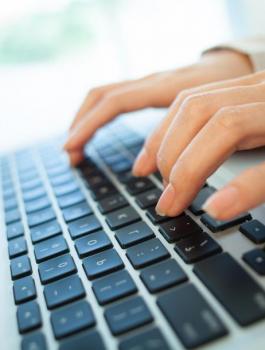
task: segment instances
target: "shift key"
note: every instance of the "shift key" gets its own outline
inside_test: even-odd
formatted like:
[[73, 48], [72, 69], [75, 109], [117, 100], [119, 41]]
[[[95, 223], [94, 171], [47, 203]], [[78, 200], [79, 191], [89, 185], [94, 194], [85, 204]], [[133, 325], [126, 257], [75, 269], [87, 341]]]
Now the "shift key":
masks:
[[201, 280], [227, 310], [236, 321], [242, 326], [247, 326], [261, 319], [265, 318], [265, 293], [262, 289], [233, 257], [227, 253], [223, 253], [202, 261], [195, 264], [194, 271]]

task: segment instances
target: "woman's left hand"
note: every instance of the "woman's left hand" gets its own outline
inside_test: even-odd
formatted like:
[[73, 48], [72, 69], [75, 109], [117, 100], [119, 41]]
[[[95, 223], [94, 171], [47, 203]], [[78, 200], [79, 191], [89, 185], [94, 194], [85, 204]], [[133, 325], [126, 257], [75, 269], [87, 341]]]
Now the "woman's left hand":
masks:
[[[156, 207], [158, 213], [162, 215], [175, 216], [181, 213], [190, 203], [210, 175], [235, 151], [255, 148], [265, 145], [265, 71], [225, 82], [211, 84], [185, 91], [179, 95], [169, 111], [171, 122], [161, 144], [157, 145], [157, 140], [161, 131], [158, 127], [145, 143], [144, 148], [136, 160], [133, 171], [135, 175], [145, 176], [150, 173], [155, 161], [165, 181], [166, 187]], [[245, 171], [224, 187], [211, 196], [204, 206], [204, 210], [217, 219], [226, 220], [254, 207], [265, 201], [265, 161], [261, 164]]]

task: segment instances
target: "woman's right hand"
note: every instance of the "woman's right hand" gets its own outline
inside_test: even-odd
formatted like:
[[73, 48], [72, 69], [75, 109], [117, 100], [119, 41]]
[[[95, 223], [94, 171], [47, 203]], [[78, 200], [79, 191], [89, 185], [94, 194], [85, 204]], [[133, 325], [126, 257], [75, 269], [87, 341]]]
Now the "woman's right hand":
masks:
[[[140, 79], [111, 84], [92, 89], [86, 97], [71, 126], [69, 136], [64, 147], [69, 154], [72, 165], [77, 165], [83, 158], [83, 147], [96, 131], [99, 128], [120, 114], [137, 110], [149, 107], [169, 107], [175, 98], [181, 91], [204, 84], [238, 77], [248, 74], [252, 72], [252, 66], [247, 56], [233, 51], [222, 50], [210, 52], [202, 56], [198, 63], [182, 68], [170, 71], [153, 74]], [[154, 138], [154, 144], [151, 148], [155, 151], [158, 148], [165, 133], [171, 121], [171, 113], [169, 113], [159, 127], [159, 137]], [[154, 163], [154, 171], [156, 166]]]

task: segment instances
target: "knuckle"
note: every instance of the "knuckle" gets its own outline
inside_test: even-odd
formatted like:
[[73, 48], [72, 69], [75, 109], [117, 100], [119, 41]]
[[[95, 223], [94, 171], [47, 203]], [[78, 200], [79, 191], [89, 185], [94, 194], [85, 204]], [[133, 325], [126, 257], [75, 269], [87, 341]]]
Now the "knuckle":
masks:
[[192, 89], [185, 89], [183, 90], [179, 93], [177, 97], [177, 101], [179, 104], [183, 103], [186, 98], [188, 98], [191, 94], [192, 96]]
[[187, 115], [198, 115], [202, 113], [208, 109], [209, 105], [210, 104], [209, 99], [206, 98], [207, 95], [205, 94], [192, 94], [187, 97], [184, 100], [182, 104], [182, 111]]

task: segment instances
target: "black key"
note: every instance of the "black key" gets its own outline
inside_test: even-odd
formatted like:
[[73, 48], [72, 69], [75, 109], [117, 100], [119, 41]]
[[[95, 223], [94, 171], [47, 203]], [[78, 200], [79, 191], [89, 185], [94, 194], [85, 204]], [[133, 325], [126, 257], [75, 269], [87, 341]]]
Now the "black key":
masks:
[[155, 207], [148, 207], [147, 210], [146, 214], [149, 219], [150, 219], [153, 224], [156, 224], [164, 222], [169, 220], [172, 219], [171, 217], [163, 216], [158, 215], [156, 212]]
[[36, 188], [41, 186], [42, 184], [41, 180], [38, 176], [37, 178], [35, 178], [31, 180], [24, 182], [21, 183], [21, 188], [23, 192], [35, 189]]
[[100, 229], [101, 229], [101, 225], [97, 218], [93, 215], [90, 215], [74, 221], [69, 224], [68, 228], [72, 239], [75, 239], [89, 233], [91, 233]]
[[14, 280], [26, 276], [30, 275], [32, 272], [32, 270], [30, 260], [28, 256], [24, 255], [24, 256], [19, 257], [11, 260], [10, 266], [12, 279]]
[[117, 174], [117, 177], [121, 183], [125, 184], [130, 180], [134, 178], [135, 178], [132, 174], [130, 170], [128, 171], [124, 171]]
[[27, 213], [28, 214], [47, 208], [51, 206], [51, 204], [47, 196], [43, 196], [43, 197], [30, 201], [25, 203], [25, 209]]
[[38, 332], [31, 334], [27, 335], [22, 339], [21, 348], [23, 350], [47, 350], [47, 344], [45, 338], [43, 334], [39, 332]]
[[33, 227], [30, 231], [31, 233], [31, 238], [33, 243], [36, 243], [46, 239], [57, 235], [61, 233], [62, 232], [61, 228], [59, 224], [56, 220]]
[[89, 279], [93, 279], [99, 277], [103, 275], [123, 268], [124, 266], [123, 262], [117, 252], [113, 249], [110, 249], [96, 254], [92, 256], [88, 257], [83, 260], [83, 266], [85, 271], [88, 278]]
[[115, 230], [123, 226], [125, 226], [137, 221], [140, 220], [140, 217], [134, 208], [127, 206], [127, 207], [117, 210], [106, 215], [106, 219], [107, 223], [112, 230]]
[[74, 181], [74, 179], [71, 173], [67, 172], [67, 173], [60, 175], [57, 176], [50, 179], [51, 185], [54, 186], [59, 186], [72, 181], [73, 179]]
[[243, 260], [255, 271], [260, 275], [265, 275], [265, 251], [261, 249], [254, 249], [248, 252], [243, 255]]
[[67, 208], [68, 207], [79, 203], [84, 201], [85, 199], [85, 197], [83, 193], [79, 190], [74, 192], [73, 193], [62, 196], [57, 199], [58, 201], [58, 205], [59, 205], [61, 209]]
[[187, 276], [175, 260], [170, 259], [156, 264], [146, 268], [142, 270], [140, 276], [146, 286], [151, 293], [154, 293], [167, 288], [178, 284], [187, 281]]
[[23, 237], [19, 237], [9, 241], [8, 244], [9, 259], [14, 258], [27, 253], [27, 244], [24, 238]]
[[159, 230], [168, 242], [174, 242], [192, 235], [196, 235], [203, 231], [202, 230], [201, 228], [190, 216], [186, 215], [182, 215], [170, 220], [163, 224], [161, 224]]
[[20, 220], [20, 213], [18, 209], [12, 209], [14, 210], [10, 210], [6, 212], [5, 213], [5, 220], [6, 224], [10, 224], [14, 222], [16, 222]]
[[55, 196], [59, 197], [60, 196], [64, 195], [69, 194], [77, 190], [78, 190], [79, 187], [78, 184], [74, 181], [61, 185], [53, 187]]
[[203, 205], [206, 201], [216, 190], [215, 188], [208, 186], [206, 187], [205, 187], [200, 190], [195, 198], [191, 204], [189, 208], [194, 215], [199, 215], [203, 213], [202, 207]]
[[118, 194], [100, 200], [98, 206], [101, 213], [105, 214], [110, 212], [124, 207], [128, 205], [128, 203], [127, 201], [122, 195]]
[[140, 194], [136, 196], [136, 203], [143, 209], [145, 209], [151, 206], [152, 206], [156, 205], [162, 193], [162, 192], [160, 189], [156, 188], [151, 190]]
[[170, 350], [170, 349], [164, 337], [158, 328], [153, 328], [153, 329], [142, 332], [142, 333], [131, 336], [122, 340], [119, 346], [119, 350]]
[[87, 202], [82, 202], [80, 203], [75, 205], [67, 208], [63, 210], [63, 213], [64, 219], [67, 223], [68, 222], [81, 218], [92, 213], [92, 211], [90, 207]]
[[179, 241], [176, 245], [175, 250], [181, 257], [186, 263], [192, 263], [203, 259], [210, 256], [221, 252], [222, 250], [218, 243], [213, 240], [208, 234], [204, 233], [198, 233], [189, 238]]
[[23, 192], [23, 198], [25, 202], [35, 200], [45, 195], [46, 193], [45, 187], [41, 186], [29, 191]]
[[106, 183], [99, 186], [93, 187], [90, 188], [92, 196], [95, 200], [100, 200], [109, 196], [117, 193], [117, 189], [111, 184], [110, 183]]
[[69, 254], [61, 256], [60, 256], [41, 263], [39, 265], [39, 273], [42, 284], [46, 284], [67, 276], [72, 274], [76, 272], [76, 267], [74, 262], [72, 258]]
[[207, 227], [213, 232], [216, 232], [224, 230], [232, 227], [248, 220], [251, 220], [251, 215], [248, 213], [243, 213], [233, 219], [224, 221], [215, 220], [215, 219], [211, 217], [207, 214], [203, 214], [201, 218], [201, 220], [205, 225]]
[[34, 330], [35, 329], [41, 327], [42, 323], [42, 322], [39, 305], [35, 301], [31, 301], [18, 306], [17, 311], [17, 316], [19, 332], [23, 333]]
[[46, 208], [33, 213], [29, 214], [27, 218], [28, 220], [28, 225], [31, 227], [39, 225], [52, 220], [56, 218], [56, 216], [54, 210], [51, 208]]
[[116, 231], [115, 236], [122, 248], [126, 248], [151, 238], [154, 237], [154, 234], [150, 227], [145, 223], [141, 221], [127, 226]]
[[16, 304], [24, 303], [25, 302], [36, 298], [37, 295], [36, 290], [35, 283], [32, 277], [28, 276], [20, 279], [14, 282], [13, 289], [14, 299]]
[[15, 197], [11, 197], [13, 198], [10, 198], [4, 201], [4, 207], [5, 211], [8, 211], [13, 209], [17, 209], [18, 205], [17, 200]]
[[7, 225], [6, 232], [7, 238], [8, 240], [19, 237], [24, 235], [24, 228], [21, 222], [19, 220], [18, 222]]
[[106, 350], [106, 349], [103, 342], [101, 337], [98, 332], [94, 331], [89, 331], [91, 332], [82, 333], [81, 335], [72, 337], [68, 339], [61, 343], [59, 350], [71, 350], [75, 349], [82, 350], [88, 350], [88, 343], [90, 349], [101, 350]]
[[63, 308], [56, 311], [52, 312], [51, 317], [51, 321], [53, 329], [54, 335], [56, 339], [60, 339], [66, 336], [76, 333], [80, 331], [91, 327], [95, 325], [95, 319], [91, 308], [87, 301], [80, 301]]
[[50, 284], [44, 287], [44, 294], [46, 302], [48, 309], [52, 309], [54, 308], [81, 298], [85, 296], [85, 290], [83, 285], [80, 279], [77, 275], [73, 275], [65, 278], [56, 282]]
[[129, 193], [133, 195], [135, 195], [146, 191], [151, 189], [155, 187], [153, 182], [150, 179], [146, 178], [141, 178], [137, 177], [130, 180], [126, 183], [126, 187]]
[[238, 263], [238, 262], [227, 253], [219, 254], [195, 264], [194, 271], [197, 275], [207, 287], [223, 305], [232, 316], [240, 325], [245, 326], [250, 324], [265, 317], [265, 293], [262, 289]]
[[136, 292], [137, 288], [133, 280], [127, 271], [123, 270], [111, 274], [94, 282], [92, 286], [94, 292], [99, 303], [104, 305], [105, 304], [121, 298], [132, 294]]
[[89, 175], [85, 177], [85, 179], [89, 187], [93, 188], [97, 186], [100, 186], [105, 184], [107, 180], [105, 175], [104, 175], [99, 171], [98, 173], [96, 170], [96, 172]]
[[75, 247], [80, 258], [86, 257], [86, 256], [94, 254], [105, 249], [113, 247], [112, 246], [112, 244], [110, 240], [104, 231], [99, 231], [76, 240], [75, 243]]
[[105, 317], [112, 333], [116, 335], [120, 334], [139, 327], [153, 321], [153, 318], [143, 299], [141, 297], [137, 296], [113, 306], [108, 307], [105, 311]]
[[192, 349], [221, 337], [227, 334], [227, 330], [219, 318], [194, 286], [190, 284], [184, 284], [158, 297], [157, 303], [164, 315], [179, 338], [185, 347], [189, 349]]
[[255, 219], [244, 223], [239, 227], [239, 231], [240, 231], [248, 238], [255, 243], [259, 244], [265, 242], [265, 225], [263, 224], [259, 221]]
[[67, 243], [63, 236], [60, 235], [46, 240], [42, 242], [36, 244], [34, 248], [34, 252], [36, 260], [38, 263], [46, 260], [63, 254], [68, 252], [69, 250]]
[[169, 253], [163, 245], [158, 238], [155, 238], [139, 244], [128, 249], [126, 254], [128, 258], [134, 267], [135, 268], [140, 268], [154, 263], [169, 257]]

